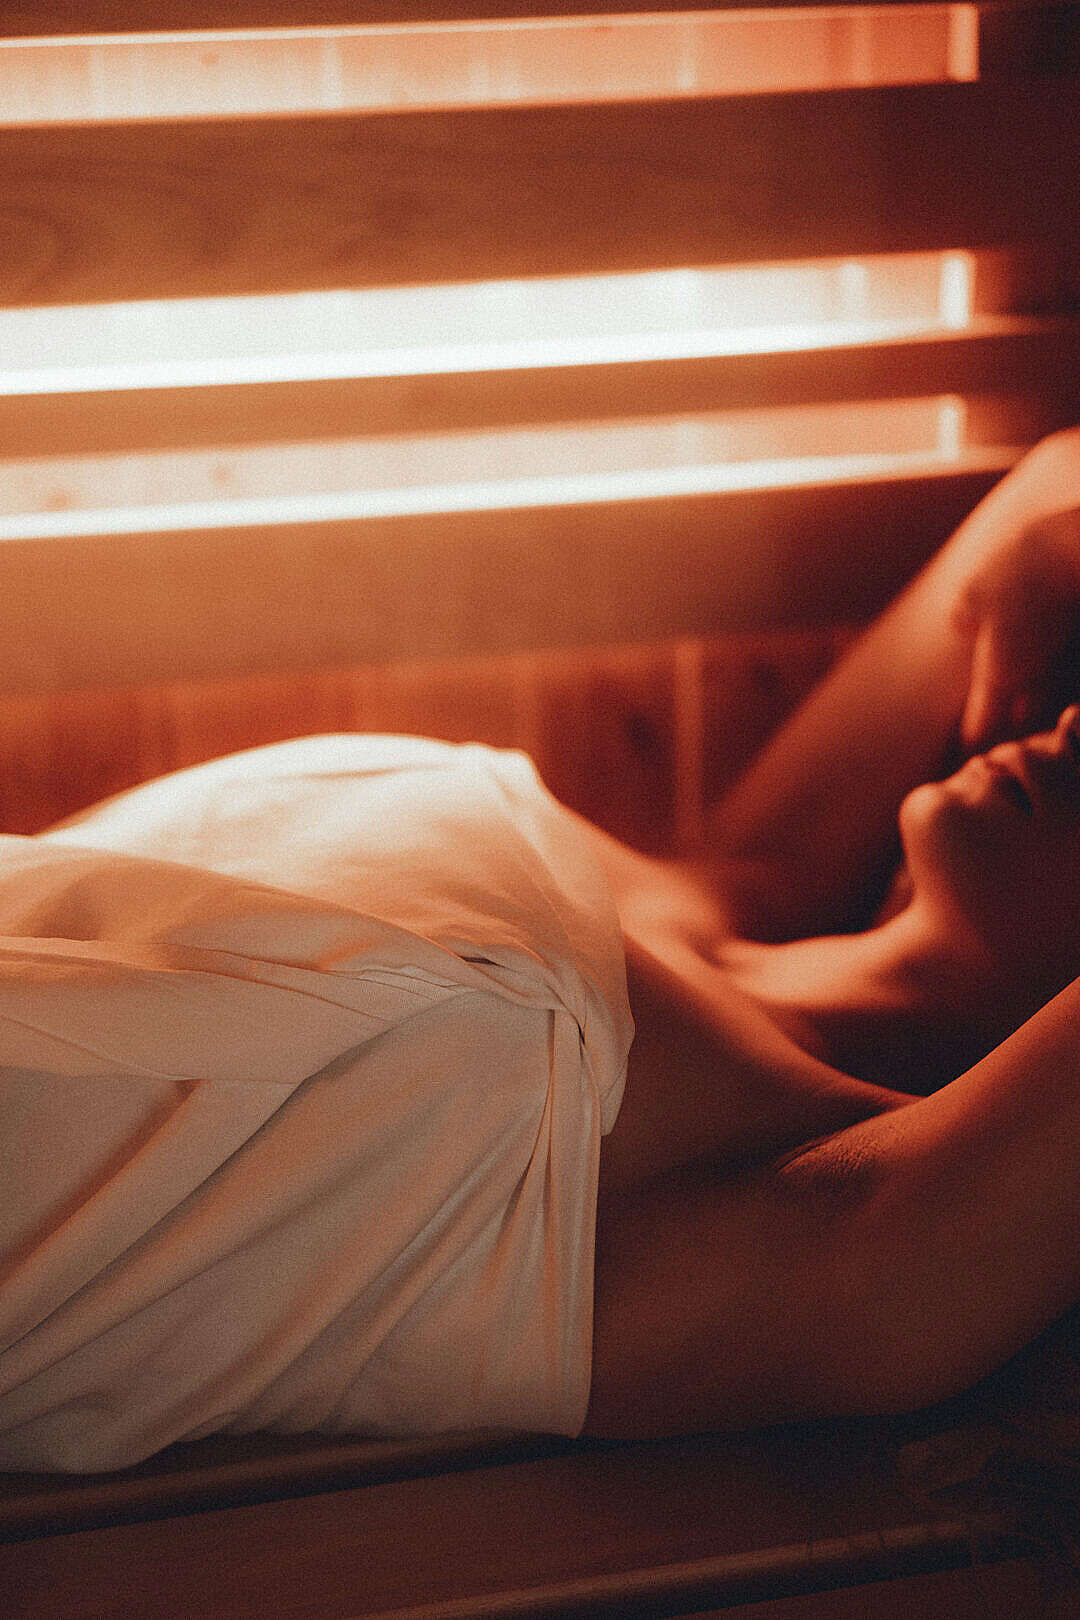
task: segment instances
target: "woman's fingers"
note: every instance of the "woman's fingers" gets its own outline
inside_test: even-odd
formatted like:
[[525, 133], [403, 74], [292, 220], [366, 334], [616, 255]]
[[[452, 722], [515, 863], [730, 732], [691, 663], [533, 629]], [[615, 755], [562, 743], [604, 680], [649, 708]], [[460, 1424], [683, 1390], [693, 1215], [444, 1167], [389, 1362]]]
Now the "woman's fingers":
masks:
[[1042, 523], [1024, 532], [970, 583], [954, 615], [955, 625], [972, 642], [969, 690], [961, 722], [961, 745], [971, 752], [1031, 729], [1046, 716], [1046, 707], [1062, 669], [1062, 658], [1080, 628], [1080, 546], [1072, 525]]
[[961, 721], [961, 743], [966, 751], [976, 752], [1008, 734], [1020, 734], [1032, 725], [1040, 707], [1041, 671], [1031, 657], [1032, 648], [1028, 637], [1014, 638], [1006, 621], [990, 617], [979, 626], [974, 639], [969, 689]]
[[993, 624], [984, 623], [976, 633], [973, 649], [969, 689], [961, 721], [961, 742], [965, 751], [977, 751], [998, 727], [1008, 693], [998, 674]]

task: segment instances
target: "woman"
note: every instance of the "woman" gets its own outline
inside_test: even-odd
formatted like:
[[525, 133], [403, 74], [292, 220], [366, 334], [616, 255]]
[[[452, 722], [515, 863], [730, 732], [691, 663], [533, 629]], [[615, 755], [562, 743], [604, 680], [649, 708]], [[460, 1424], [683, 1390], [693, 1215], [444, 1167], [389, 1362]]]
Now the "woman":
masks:
[[[1080, 1297], [1078, 1036], [1080, 951], [1080, 821], [1075, 708], [1023, 743], [999, 743], [941, 782], [959, 731], [969, 750], [1057, 714], [1080, 605], [1080, 434], [1048, 439], [982, 503], [918, 580], [860, 641], [773, 742], [717, 815], [714, 858], [704, 872], [681, 875], [606, 851], [626, 936], [637, 1030], [623, 1108], [601, 1159], [591, 1433], [639, 1434], [821, 1414], [910, 1408], [948, 1395], [999, 1364]], [[906, 862], [890, 893], [898, 812]], [[867, 898], [884, 909], [868, 929]]]
[[[522, 758], [402, 739], [308, 739], [178, 774], [0, 851], [0, 1008], [6, 1141], [17, 1142], [0, 1229], [0, 1466], [88, 1469], [126, 1464], [177, 1438], [264, 1427], [397, 1434], [495, 1426], [628, 1435], [912, 1405], [949, 1393], [1005, 1358], [1079, 1296], [1076, 1046], [1080, 804], [1075, 714], [935, 786], [962, 711], [968, 740], [986, 742], [1018, 692], [1031, 697], [1080, 613], [1080, 540], [1070, 531], [1080, 459], [1076, 437], [1059, 435], [1006, 479], [808, 702], [718, 813], [714, 858], [695, 872], [642, 859], [553, 805]], [[888, 888], [900, 801], [907, 866], [875, 920], [859, 911]], [[622, 973], [624, 939], [637, 1035], [633, 1048]]]

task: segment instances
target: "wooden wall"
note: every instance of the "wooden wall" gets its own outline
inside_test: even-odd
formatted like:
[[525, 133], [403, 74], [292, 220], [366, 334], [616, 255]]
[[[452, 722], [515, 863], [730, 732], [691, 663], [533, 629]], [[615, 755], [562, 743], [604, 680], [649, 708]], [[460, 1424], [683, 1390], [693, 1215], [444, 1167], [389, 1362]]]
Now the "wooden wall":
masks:
[[701, 833], [703, 793], [714, 798], [731, 781], [766, 735], [826, 668], [851, 633], [841, 626], [563, 652], [373, 666], [0, 696], [0, 831], [32, 833], [96, 800], [154, 776], [232, 751], [311, 733], [348, 730], [402, 732], [526, 749], [557, 797], [615, 834], [649, 851], [692, 847]]
[[[0, 394], [0, 453], [12, 462], [248, 446], [271, 455], [292, 439], [345, 444], [350, 438], [644, 423], [746, 409], [812, 411], [838, 405], [856, 423], [898, 398], [964, 402], [967, 430], [924, 455], [844, 453], [815, 473], [776, 469], [765, 450], [742, 483], [714, 447], [698, 457], [712, 478], [648, 482], [649, 463], [616, 466], [604, 487], [555, 491], [496, 465], [480, 496], [464, 478], [430, 510], [357, 481], [344, 512], [314, 477], [299, 503], [202, 501], [155, 489], [153, 505], [46, 494], [0, 519], [0, 826], [26, 832], [143, 778], [228, 750], [324, 729], [405, 730], [527, 748], [558, 795], [643, 847], [690, 846], [701, 830], [703, 797], [718, 793], [846, 637], [902, 583], [1030, 441], [1080, 413], [1080, 131], [1077, 5], [977, 4], [982, 77], [945, 65], [946, 83], [870, 82], [843, 87], [600, 99], [576, 105], [491, 104], [285, 114], [209, 104], [198, 115], [0, 115], [0, 304], [16, 311], [132, 301], [408, 287], [942, 251], [974, 266], [971, 309], [909, 329], [739, 354], [711, 340], [658, 359], [468, 363], [414, 374], [388, 361], [199, 385], [109, 372], [92, 384], [66, 382], [63, 352], [41, 363], [55, 377]], [[166, 29], [310, 27], [481, 18], [486, 26], [579, 10], [567, 0], [479, 7], [474, 0], [250, 0], [169, 0], [150, 14], [131, 0], [25, 0], [2, 30], [63, 54], [105, 34], [151, 28], [164, 55], [190, 48]]]

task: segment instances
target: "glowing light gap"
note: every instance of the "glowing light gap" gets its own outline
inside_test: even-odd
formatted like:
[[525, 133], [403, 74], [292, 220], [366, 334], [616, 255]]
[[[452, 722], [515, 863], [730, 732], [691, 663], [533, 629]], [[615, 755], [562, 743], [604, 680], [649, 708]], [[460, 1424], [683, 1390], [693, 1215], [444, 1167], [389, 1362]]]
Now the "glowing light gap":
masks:
[[978, 10], [963, 3], [621, 14], [256, 30], [252, 29], [0, 39], [0, 124], [405, 110], [670, 98], [967, 80], [978, 77]]
[[846, 20], [863, 16], [902, 17], [933, 13], [972, 13], [977, 21], [978, 5], [970, 0], [943, 0], [939, 5], [897, 2], [877, 5], [847, 4], [745, 8], [731, 7], [722, 13], [706, 8], [657, 12], [648, 10], [509, 18], [421, 20], [411, 22], [284, 26], [102, 33], [0, 36], [0, 50], [42, 50], [80, 46], [133, 46], [278, 41], [458, 33], [529, 32], [671, 25], [679, 23], [710, 23], [726, 19], [767, 24], [779, 21]]
[[897, 477], [924, 477], [939, 473], [1004, 469], [1022, 453], [1019, 446], [992, 446], [954, 456], [941, 453], [916, 452], [887, 455], [813, 457], [643, 471], [579, 475], [571, 478], [532, 478], [501, 482], [426, 486], [414, 489], [161, 506], [0, 518], [0, 541], [194, 530], [221, 530], [244, 527], [601, 503], [843, 483]]
[[0, 311], [0, 387], [10, 395], [446, 374], [776, 353], [890, 341], [959, 329], [969, 325], [974, 271], [970, 252], [879, 255], [856, 261], [819, 261], [407, 288], [97, 305], [90, 316], [79, 306]]
[[857, 411], [833, 403], [650, 415], [442, 432], [371, 434], [314, 441], [264, 442], [238, 447], [176, 449], [17, 457], [0, 462], [0, 512], [61, 511], [298, 496], [464, 484], [498, 484], [508, 479], [647, 474], [665, 468], [902, 452], [932, 452], [943, 447], [943, 405], [957, 406], [951, 396], [863, 402]]
[[319, 354], [226, 361], [201, 361], [73, 369], [58, 368], [0, 373], [3, 394], [38, 395], [197, 386], [223, 386], [268, 383], [465, 374], [684, 359], [704, 359], [832, 349], [952, 333], [911, 322], [816, 330], [752, 329], [736, 338], [708, 330], [679, 334], [661, 342], [646, 336], [629, 336], [617, 342], [598, 338], [544, 343], [497, 344], [423, 349], [381, 350], [328, 356]]

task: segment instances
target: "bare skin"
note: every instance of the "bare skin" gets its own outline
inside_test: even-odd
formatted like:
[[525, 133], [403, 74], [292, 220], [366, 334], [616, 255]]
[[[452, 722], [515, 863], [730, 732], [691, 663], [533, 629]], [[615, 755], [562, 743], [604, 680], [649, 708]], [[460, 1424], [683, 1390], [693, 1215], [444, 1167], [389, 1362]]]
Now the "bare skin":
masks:
[[945, 781], [916, 788], [900, 806], [899, 824], [904, 854], [904, 902], [867, 930], [776, 945], [717, 938], [716, 963], [779, 1021], [799, 1044], [847, 1072], [899, 1089], [934, 1090], [975, 1064], [1080, 974], [1080, 708], [1070, 705], [1053, 730], [974, 755]]
[[[636, 1435], [918, 1406], [956, 1391], [999, 1364], [1080, 1297], [1080, 1086], [1080, 987], [1073, 943], [1080, 883], [1080, 773], [1075, 712], [1022, 745], [947, 775], [959, 732], [985, 748], [1011, 720], [1030, 723], [1052, 685], [1049, 658], [1080, 621], [1080, 538], [1071, 519], [1080, 489], [1080, 437], [1047, 440], [987, 498], [902, 598], [870, 629], [766, 751], [715, 817], [715, 854], [695, 870], [647, 860], [590, 831], [620, 903], [637, 1031], [622, 1112], [601, 1150], [592, 1398], [586, 1432]], [[909, 880], [897, 905], [875, 926], [858, 909], [873, 884], [884, 892], [900, 809]]]

